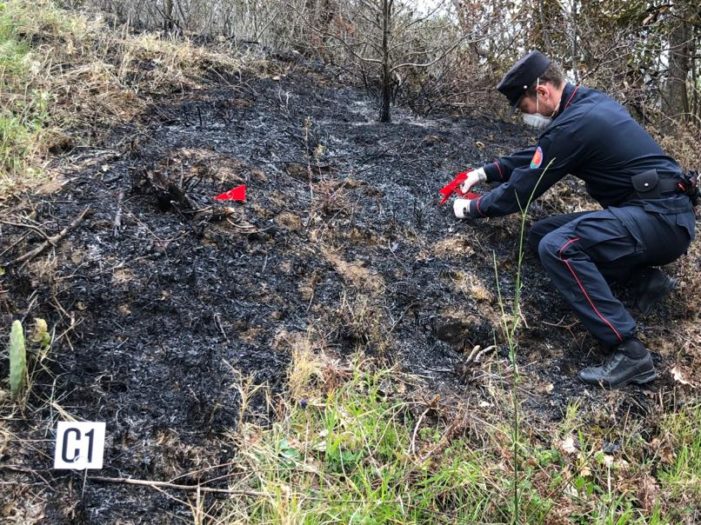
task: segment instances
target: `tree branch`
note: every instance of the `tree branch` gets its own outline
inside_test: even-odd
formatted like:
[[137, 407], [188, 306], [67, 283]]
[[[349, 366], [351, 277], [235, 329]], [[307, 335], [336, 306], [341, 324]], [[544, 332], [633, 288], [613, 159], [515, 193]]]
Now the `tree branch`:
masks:
[[[424, 63], [417, 63], [407, 62], [396, 65], [391, 68], [391, 73], [401, 68], [408, 67], [428, 67], [438, 62], [444, 58], [455, 49], [469, 37], [469, 35], [466, 35], [456, 42], [449, 48], [435, 59], [431, 61]], [[473, 43], [480, 41], [479, 39], [468, 42]]]

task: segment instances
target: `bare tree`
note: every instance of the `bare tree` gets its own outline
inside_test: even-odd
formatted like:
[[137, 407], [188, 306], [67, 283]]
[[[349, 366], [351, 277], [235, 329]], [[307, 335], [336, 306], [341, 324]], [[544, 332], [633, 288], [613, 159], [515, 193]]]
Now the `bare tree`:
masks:
[[392, 12], [394, 0], [381, 0], [382, 6], [382, 46], [381, 50], [382, 62], [382, 93], [380, 115], [380, 122], [391, 122], [390, 108], [392, 83], [391, 74], [390, 53], [389, 42], [391, 34]]
[[[342, 47], [356, 64], [363, 77], [368, 81], [368, 69], [375, 69], [379, 86], [379, 121], [391, 122], [391, 105], [397, 88], [402, 82], [402, 71], [428, 68], [440, 62], [463, 43], [467, 44], [470, 33], [462, 34], [453, 20], [446, 16], [444, 12], [449, 3], [438, 1], [431, 10], [419, 15], [415, 13], [412, 3], [393, 0], [356, 0], [347, 4], [344, 16], [348, 22], [341, 31], [327, 35]], [[353, 27], [352, 31], [347, 30], [348, 23]]]

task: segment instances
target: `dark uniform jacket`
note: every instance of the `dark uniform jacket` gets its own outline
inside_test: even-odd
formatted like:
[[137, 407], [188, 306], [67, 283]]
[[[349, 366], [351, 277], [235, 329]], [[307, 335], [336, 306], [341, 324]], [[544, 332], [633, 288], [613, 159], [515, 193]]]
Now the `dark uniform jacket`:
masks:
[[[631, 180], [633, 176], [655, 168], [660, 176], [679, 177], [682, 171], [673, 159], [665, 154], [652, 138], [619, 103], [599, 92], [585, 87], [567, 84], [564, 89], [559, 111], [548, 128], [539, 137], [537, 145], [502, 158], [484, 167], [488, 181], [502, 181], [499, 186], [479, 198], [470, 208], [472, 217], [497, 217], [520, 211], [554, 184], [569, 173], [585, 181], [588, 193], [604, 207], [616, 215], [616, 208], [632, 205], [641, 206], [650, 212], [675, 215], [668, 218], [687, 229], [692, 239], [694, 234], [694, 216], [690, 199], [682, 194], [675, 194], [663, 199], [643, 200], [637, 199]], [[625, 223], [629, 215], [621, 214], [621, 218]]]

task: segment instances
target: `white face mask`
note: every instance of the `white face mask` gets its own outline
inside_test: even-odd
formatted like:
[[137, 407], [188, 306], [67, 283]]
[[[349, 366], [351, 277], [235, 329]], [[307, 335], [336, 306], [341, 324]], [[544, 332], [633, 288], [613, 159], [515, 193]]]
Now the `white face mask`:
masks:
[[528, 114], [524, 113], [522, 116], [523, 121], [526, 125], [536, 129], [543, 129], [549, 126], [553, 119], [538, 113], [532, 114]]
[[[532, 114], [522, 114], [523, 123], [538, 130], [543, 129], [549, 126], [552, 121], [552, 117], [547, 117], [539, 113], [539, 108], [538, 106], [539, 102], [538, 98], [538, 94], [536, 92], [536, 113]], [[539, 83], [539, 79], [537, 79], [536, 88], [538, 87]]]

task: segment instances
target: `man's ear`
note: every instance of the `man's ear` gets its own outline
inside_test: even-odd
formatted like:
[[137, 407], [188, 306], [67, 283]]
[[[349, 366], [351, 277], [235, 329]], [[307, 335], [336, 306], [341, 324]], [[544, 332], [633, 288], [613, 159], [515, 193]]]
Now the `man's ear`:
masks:
[[546, 98], [550, 95], [550, 91], [548, 86], [544, 84], [539, 84], [536, 88], [536, 93], [540, 95], [541, 97]]

